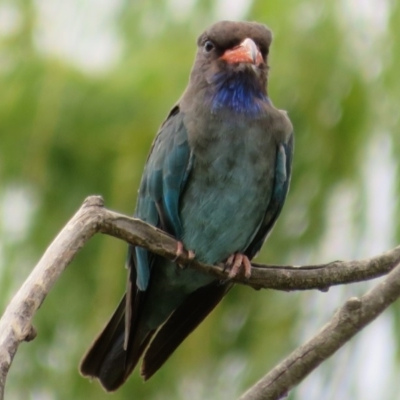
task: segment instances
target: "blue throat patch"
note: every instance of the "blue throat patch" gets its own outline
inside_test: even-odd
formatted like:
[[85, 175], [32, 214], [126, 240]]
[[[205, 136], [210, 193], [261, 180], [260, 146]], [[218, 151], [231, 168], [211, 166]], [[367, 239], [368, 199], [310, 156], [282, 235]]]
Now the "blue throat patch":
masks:
[[213, 114], [219, 110], [228, 108], [238, 113], [249, 114], [255, 117], [263, 111], [262, 102], [270, 103], [269, 99], [260, 89], [256, 83], [254, 77], [247, 73], [235, 73], [230, 76], [225, 73], [219, 73], [214, 76], [213, 84], [215, 85], [215, 90], [211, 102], [211, 107]]

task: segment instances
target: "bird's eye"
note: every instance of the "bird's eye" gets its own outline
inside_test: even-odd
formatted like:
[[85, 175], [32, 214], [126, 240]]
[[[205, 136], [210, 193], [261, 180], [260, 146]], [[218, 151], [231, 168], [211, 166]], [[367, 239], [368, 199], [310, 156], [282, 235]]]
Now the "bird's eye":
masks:
[[212, 51], [215, 47], [215, 46], [212, 41], [208, 40], [204, 43], [204, 50], [208, 53]]

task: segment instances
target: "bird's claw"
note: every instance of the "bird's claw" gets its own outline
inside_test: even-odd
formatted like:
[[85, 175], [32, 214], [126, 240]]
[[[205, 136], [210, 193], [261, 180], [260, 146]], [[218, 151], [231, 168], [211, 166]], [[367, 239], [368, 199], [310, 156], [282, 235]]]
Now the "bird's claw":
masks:
[[183, 243], [180, 241], [177, 242], [177, 247], [175, 255], [175, 257], [172, 261], [174, 262], [177, 261], [178, 258], [183, 254], [184, 248]]
[[[175, 255], [175, 258], [171, 261], [175, 262], [177, 261], [179, 257], [183, 255], [185, 250], [184, 247], [183, 243], [180, 241], [177, 242], [177, 247]], [[187, 250], [187, 257], [189, 260], [193, 260], [195, 257], [195, 252], [191, 250]]]
[[196, 255], [194, 251], [192, 250], [188, 250], [188, 257], [191, 261], [192, 260], [194, 259]]
[[246, 255], [239, 253], [234, 253], [228, 257], [227, 261], [226, 261], [224, 270], [227, 268], [229, 268], [228, 280], [233, 278], [236, 277], [242, 266], [243, 268], [246, 279], [250, 278], [251, 274], [251, 264], [249, 259]]

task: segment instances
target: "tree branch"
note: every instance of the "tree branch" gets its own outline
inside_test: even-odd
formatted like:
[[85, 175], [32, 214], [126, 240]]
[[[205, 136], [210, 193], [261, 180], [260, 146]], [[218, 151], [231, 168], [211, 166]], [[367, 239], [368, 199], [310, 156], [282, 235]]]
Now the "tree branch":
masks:
[[9, 304], [0, 320], [0, 400], [4, 399], [4, 389], [7, 375], [13, 359], [20, 343], [31, 339], [33, 331], [32, 320], [36, 312], [61, 274], [77, 253], [90, 238], [98, 231], [98, 227], [101, 223], [101, 210], [104, 202], [98, 197], [89, 197], [75, 215], [68, 223], [54, 240], [17, 293]]
[[360, 298], [352, 297], [337, 311], [333, 317], [322, 329], [319, 333], [306, 343], [298, 348], [270, 372], [247, 391], [239, 400], [277, 400], [286, 396], [291, 388], [297, 385], [311, 372], [384, 311], [390, 305], [400, 297], [400, 263], [398, 263], [394, 270], [388, 274], [386, 278]]
[[[379, 277], [391, 271], [396, 263], [400, 258], [400, 245], [392, 250], [375, 257], [363, 260], [347, 261], [337, 261], [326, 264], [307, 266], [265, 265], [252, 263], [252, 269], [250, 278], [245, 280], [243, 276], [236, 276], [232, 281], [250, 286], [256, 289], [271, 289], [287, 291], [317, 289], [326, 292], [330, 286], [364, 281]], [[142, 221], [119, 214], [104, 208], [101, 212], [102, 222], [99, 227], [99, 231], [142, 247], [167, 258], [172, 259], [176, 258], [177, 241], [170, 235]], [[179, 264], [211, 274], [220, 279], [227, 279], [229, 273], [224, 270], [224, 265], [208, 265], [189, 258], [188, 254], [185, 250], [178, 260]]]
[[[82, 206], [54, 240], [23, 285], [8, 305], [0, 321], [0, 400], [4, 399], [4, 388], [8, 372], [20, 342], [33, 339], [35, 332], [31, 324], [34, 315], [57, 280], [76, 254], [95, 233], [104, 233], [145, 248], [162, 256], [172, 259], [176, 258], [177, 241], [166, 233], [142, 221], [119, 214], [104, 208], [102, 197], [93, 196], [86, 199]], [[326, 290], [333, 285], [362, 281], [382, 276], [392, 270], [400, 258], [400, 246], [379, 256], [365, 260], [348, 262], [338, 261], [328, 264], [302, 267], [252, 264], [252, 276], [247, 280], [240, 276], [236, 277], [234, 281], [257, 289], [267, 288], [287, 291], [313, 289]], [[189, 258], [186, 250], [177, 260], [180, 265], [207, 272], [220, 279], [227, 279], [228, 274], [223, 265], [213, 266], [203, 264]], [[348, 318], [355, 318], [354, 305], [355, 299], [346, 305], [347, 314], [337, 314], [330, 324], [337, 325], [335, 321], [349, 314]], [[285, 379], [293, 380], [290, 370], [299, 364], [291, 362], [283, 367], [285, 372], [277, 374]], [[327, 351], [322, 342], [319, 362], [328, 357], [334, 350]], [[368, 309], [372, 309], [376, 301], [375, 297], [365, 302], [369, 304]], [[249, 397], [249, 399], [274, 399], [278, 397]], [[281, 381], [274, 378], [273, 381], [279, 382], [277, 388], [282, 388]], [[274, 387], [275, 383], [267, 383], [268, 390]], [[364, 325], [373, 319], [362, 319]], [[364, 310], [363, 306], [364, 296], [361, 301], [360, 310]], [[299, 357], [308, 361], [307, 357], [299, 353]], [[383, 310], [376, 308], [375, 316]], [[389, 295], [386, 288], [382, 287], [385, 294]], [[288, 391], [293, 385], [286, 386]], [[394, 276], [397, 280], [398, 271]], [[307, 344], [297, 350], [303, 349]], [[311, 354], [311, 349], [306, 352]], [[267, 377], [274, 373], [275, 369]]]

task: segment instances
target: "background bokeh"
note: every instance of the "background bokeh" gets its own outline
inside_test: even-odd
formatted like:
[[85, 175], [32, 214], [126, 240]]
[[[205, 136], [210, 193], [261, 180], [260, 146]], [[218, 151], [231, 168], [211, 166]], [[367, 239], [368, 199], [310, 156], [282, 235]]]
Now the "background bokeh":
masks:
[[[269, 93], [276, 106], [287, 110], [295, 126], [296, 142], [292, 185], [282, 216], [257, 261], [261, 262], [300, 264], [369, 257], [394, 246], [400, 240], [399, 207], [400, 10], [400, 2], [393, 0], [289, 0], [285, 1], [243, 0], [227, 1], [174, 0], [141, 2], [117, 0], [0, 0], [0, 307], [2, 311], [54, 237], [89, 194], [102, 194], [108, 207], [129, 215], [133, 212], [141, 172], [154, 135], [166, 114], [185, 88], [195, 51], [196, 37], [213, 22], [222, 19], [248, 19], [266, 23], [273, 31]], [[124, 291], [126, 243], [98, 235], [82, 250], [43, 304], [34, 321], [39, 333], [35, 341], [20, 346], [7, 381], [6, 398], [11, 400], [94, 399], [233, 399], [324, 324], [347, 297], [362, 294], [372, 283], [333, 288], [328, 292], [283, 293], [236, 287], [150, 381], [143, 384], [136, 371], [118, 393], [107, 396], [97, 383], [81, 378], [77, 368], [82, 355], [111, 313]], [[289, 399], [400, 400], [399, 359], [400, 315], [397, 303], [291, 392]]]

